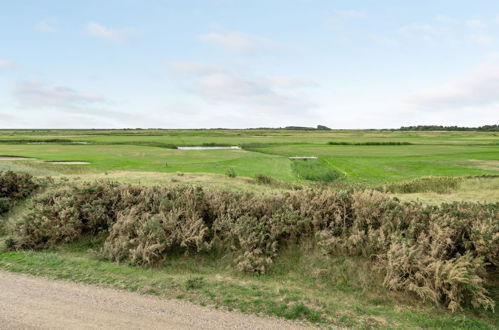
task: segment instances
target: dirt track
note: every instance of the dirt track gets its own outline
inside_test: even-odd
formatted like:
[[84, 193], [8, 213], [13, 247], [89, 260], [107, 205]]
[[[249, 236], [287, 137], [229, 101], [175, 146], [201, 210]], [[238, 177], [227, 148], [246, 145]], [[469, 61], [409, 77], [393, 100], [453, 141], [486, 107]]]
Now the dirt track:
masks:
[[168, 300], [127, 292], [61, 281], [57, 281], [0, 271], [0, 329], [304, 329], [300, 325], [278, 319], [264, 318], [232, 312], [227, 312], [199, 306], [184, 301]]

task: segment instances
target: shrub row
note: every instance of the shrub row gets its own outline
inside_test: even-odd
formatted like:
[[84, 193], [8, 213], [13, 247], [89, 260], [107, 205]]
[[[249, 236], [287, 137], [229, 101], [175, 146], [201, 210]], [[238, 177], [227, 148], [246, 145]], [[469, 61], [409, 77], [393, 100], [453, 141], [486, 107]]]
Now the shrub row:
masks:
[[252, 273], [265, 273], [281, 250], [288, 245], [315, 242], [325, 255], [362, 256], [376, 261], [377, 269], [385, 275], [384, 285], [393, 290], [405, 290], [454, 310], [465, 304], [493, 308], [493, 300], [488, 297], [485, 287], [488, 272], [499, 266], [499, 204], [460, 203], [444, 204], [438, 207], [398, 201], [381, 192], [372, 190], [335, 192], [330, 190], [310, 189], [267, 195], [221, 191], [205, 191], [200, 188], [186, 187], [144, 187], [104, 183], [60, 185], [37, 196], [14, 228], [10, 241], [16, 249], [40, 249], [75, 240], [84, 235], [102, 233], [105, 238], [100, 254], [110, 260], [147, 266], [159, 264], [173, 252], [195, 253], [215, 249], [233, 254], [237, 270]]

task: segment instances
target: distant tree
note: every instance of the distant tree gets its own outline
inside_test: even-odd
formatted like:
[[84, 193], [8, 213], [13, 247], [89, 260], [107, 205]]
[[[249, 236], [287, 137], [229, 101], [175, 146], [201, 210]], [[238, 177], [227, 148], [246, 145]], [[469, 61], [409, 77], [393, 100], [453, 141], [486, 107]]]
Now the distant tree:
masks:
[[317, 125], [317, 130], [330, 130], [332, 129], [328, 127], [323, 125]]
[[465, 127], [453, 126], [431, 125], [420, 125], [416, 126], [412, 126], [402, 127], [398, 130], [405, 131], [484, 131], [495, 132], [499, 131], [499, 125], [486, 125], [478, 127]]

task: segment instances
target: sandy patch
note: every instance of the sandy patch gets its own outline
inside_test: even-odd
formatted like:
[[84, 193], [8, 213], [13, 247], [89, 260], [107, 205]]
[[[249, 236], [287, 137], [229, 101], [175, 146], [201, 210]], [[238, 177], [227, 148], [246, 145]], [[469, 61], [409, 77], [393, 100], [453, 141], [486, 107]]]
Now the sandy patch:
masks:
[[190, 146], [188, 147], [177, 147], [177, 149], [182, 150], [228, 150], [226, 149], [233, 150], [237, 150], [242, 148], [238, 146], [194, 146]]
[[79, 165], [90, 164], [89, 162], [81, 161], [47, 161], [46, 163], [54, 164], [67, 165]]
[[34, 160], [34, 158], [30, 158], [18, 156], [0, 156], [0, 161], [18, 160]]

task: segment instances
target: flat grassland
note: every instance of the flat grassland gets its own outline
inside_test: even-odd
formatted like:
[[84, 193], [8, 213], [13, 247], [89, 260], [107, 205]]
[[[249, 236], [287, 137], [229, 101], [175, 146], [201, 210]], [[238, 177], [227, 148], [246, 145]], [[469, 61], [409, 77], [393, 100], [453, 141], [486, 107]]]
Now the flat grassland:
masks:
[[[85, 181], [104, 180], [151, 185], [200, 185], [207, 189], [231, 189], [264, 193], [307, 185], [318, 185], [333, 189], [349, 187], [383, 189], [401, 199], [435, 203], [455, 201], [499, 202], [499, 132], [424, 132], [369, 130], [334, 130], [330, 131], [272, 130], [250, 130], [0, 130], [0, 171], [10, 170], [27, 172], [36, 176], [50, 176], [64, 180]], [[232, 270], [230, 259], [216, 253], [191, 256], [173, 255], [159, 268], [145, 268], [102, 260], [95, 252], [102, 245], [102, 237], [89, 237], [79, 241], [42, 251], [13, 251], [0, 253], [0, 268], [7, 270], [130, 290], [248, 312], [305, 320], [327, 326], [331, 324], [359, 328], [472, 328], [491, 329], [499, 327], [497, 312], [466, 308], [454, 313], [430, 303], [422, 303], [410, 295], [386, 290], [369, 270], [370, 264], [362, 258], [336, 256], [325, 262], [322, 256], [305, 254], [297, 247], [284, 251], [266, 275], [246, 275]], [[242, 146], [241, 150], [177, 150], [176, 146]], [[5, 217], [15, 218], [24, 211], [21, 204]], [[489, 291], [497, 306], [499, 292], [495, 284]], [[318, 160], [290, 160], [291, 156], [317, 156]], [[88, 162], [80, 165], [51, 164], [49, 161]], [[31, 159], [8, 159], [13, 156]]]
[[[320, 166], [314, 166], [319, 172], [328, 169], [339, 173], [344, 181], [374, 186], [392, 182], [403, 181], [425, 176], [472, 176], [490, 174], [499, 174], [499, 132], [411, 132], [389, 131], [349, 131], [235, 130], [86, 130], [16, 131], [2, 130], [0, 134], [0, 155], [36, 158], [39, 162], [16, 161], [17, 165], [34, 173], [47, 174], [64, 173], [93, 174], [117, 171], [176, 173], [200, 173], [225, 174], [229, 168], [233, 168], [237, 176], [253, 178], [259, 173], [289, 183], [303, 183], [309, 181], [321, 181], [321, 176], [304, 176], [295, 169], [305, 166], [293, 166], [292, 156], [318, 156]], [[241, 146], [242, 150], [177, 150], [175, 146]], [[40, 161], [85, 161], [91, 163], [83, 166], [67, 166], [55, 164], [40, 163]], [[10, 162], [2, 161], [0, 168], [8, 168]]]

